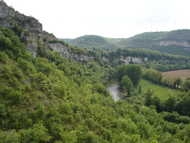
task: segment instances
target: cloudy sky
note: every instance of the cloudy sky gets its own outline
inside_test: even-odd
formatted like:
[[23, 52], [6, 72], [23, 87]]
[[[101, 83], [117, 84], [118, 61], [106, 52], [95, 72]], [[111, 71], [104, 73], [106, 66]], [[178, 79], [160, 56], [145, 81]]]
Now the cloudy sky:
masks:
[[190, 29], [190, 0], [3, 0], [9, 5], [13, 7], [17, 10], [27, 15], [32, 16], [38, 19], [43, 25], [44, 30], [54, 34], [60, 38], [74, 38], [83, 35], [90, 34], [97, 35], [101, 35], [107, 37], [129, 37], [142, 32], [153, 31], [164, 31], [176, 29]]

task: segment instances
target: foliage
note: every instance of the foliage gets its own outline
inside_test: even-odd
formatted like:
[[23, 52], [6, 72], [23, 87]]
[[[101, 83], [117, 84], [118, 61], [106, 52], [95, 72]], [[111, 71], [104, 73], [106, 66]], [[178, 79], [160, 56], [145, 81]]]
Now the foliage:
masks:
[[123, 76], [127, 75], [130, 79], [135, 87], [137, 87], [137, 86], [139, 83], [142, 75], [142, 71], [140, 66], [136, 65], [121, 65], [123, 66], [119, 66], [116, 72], [116, 77], [120, 80], [121, 80]]
[[190, 32], [188, 29], [178, 30], [166, 32], [147, 32], [139, 34], [129, 38], [108, 38], [95, 35], [87, 35], [83, 36], [73, 39], [64, 39], [62, 40], [69, 43], [69, 44], [83, 48], [90, 49], [99, 49], [103, 50], [110, 51], [116, 50], [120, 48], [124, 49], [129, 48], [133, 49], [136, 48], [150, 50], [156, 50], [161, 52], [162, 53], [167, 53], [174, 54], [178, 55], [189, 56], [188, 49], [183, 46], [182, 44], [180, 45], [175, 44], [167, 45], [163, 45], [159, 44], [164, 42], [162, 41], [167, 41], [171, 42], [172, 41], [182, 43], [185, 41], [189, 42], [188, 41], [188, 37], [190, 36]]
[[13, 58], [13, 57], [16, 58], [22, 56], [23, 56], [24, 52], [24, 47], [22, 43], [20, 43], [19, 39], [12, 30], [6, 28], [0, 27], [0, 50], [6, 52], [9, 56]]
[[162, 78], [162, 74], [161, 73], [157, 71], [152, 69], [149, 69], [145, 71], [143, 76], [144, 78], [153, 82], [157, 84], [161, 84]]
[[[171, 141], [188, 143], [189, 139], [189, 127], [188, 123], [189, 119], [180, 117], [180, 124], [177, 122], [168, 122], [169, 117], [163, 116], [154, 109], [143, 105], [143, 97], [130, 97], [129, 101], [124, 100], [117, 102], [113, 101], [106, 91], [105, 85], [108, 71], [110, 71], [109, 67], [101, 66], [95, 62], [88, 62], [85, 65], [62, 57], [57, 53], [48, 50], [48, 57], [44, 56], [32, 57], [25, 49], [17, 36], [13, 32], [9, 33], [4, 32], [5, 39], [1, 38], [0, 65], [0, 142], [5, 143], [67, 143], [106, 143], [111, 142], [116, 143], [120, 142], [127, 143], [135, 143], [162, 142]], [[140, 76], [132, 77], [141, 73], [138, 66], [134, 65], [130, 65], [125, 72], [134, 84], [138, 84]], [[189, 113], [189, 98], [184, 98], [180, 103], [178, 107], [181, 111]], [[16, 38], [17, 44], [8, 44], [16, 41], [10, 40], [12, 36]], [[16, 49], [14, 45], [20, 45]], [[5, 31], [1, 29], [2, 33]], [[157, 101], [154, 103], [160, 103]]]
[[146, 93], [145, 103], [146, 105], [151, 106], [151, 105], [155, 106], [158, 112], [164, 112], [162, 111], [173, 112], [177, 112], [182, 115], [190, 116], [190, 111], [189, 113], [190, 107], [190, 99], [189, 95], [184, 94], [183, 96], [184, 97], [177, 100], [177, 98], [175, 97], [171, 97], [166, 100], [161, 101], [157, 96], [153, 96], [153, 94], [149, 94], [149, 92]]
[[154, 93], [154, 95], [158, 97], [162, 100], [166, 100], [170, 97], [175, 97], [180, 96], [185, 92], [175, 89], [169, 88], [169, 87], [156, 84], [153, 83], [149, 81], [145, 80], [141, 80], [140, 85], [142, 88], [143, 86], [142, 91], [144, 93], [145, 93], [150, 90]]
[[126, 75], [127, 76], [123, 76], [121, 81], [120, 84], [121, 89], [127, 92], [128, 95], [131, 95], [131, 91], [132, 93], [134, 86], [133, 88], [133, 84], [129, 77]]
[[186, 91], [190, 90], [190, 80], [189, 79], [185, 80], [185, 81], [183, 86]]
[[136, 57], [141, 59], [142, 60], [142, 64], [147, 68], [151, 68], [156, 69], [160, 71], [166, 71], [182, 69], [189, 69], [190, 67], [190, 63], [189, 65], [190, 59], [189, 57], [168, 54], [153, 50], [149, 50], [141, 48], [137, 49], [138, 48], [126, 48], [124, 49], [118, 49], [107, 53], [107, 56], [110, 61], [112, 61], [112, 64], [115, 66], [121, 63], [122, 63], [121, 58], [121, 57], [125, 58], [126, 57]]

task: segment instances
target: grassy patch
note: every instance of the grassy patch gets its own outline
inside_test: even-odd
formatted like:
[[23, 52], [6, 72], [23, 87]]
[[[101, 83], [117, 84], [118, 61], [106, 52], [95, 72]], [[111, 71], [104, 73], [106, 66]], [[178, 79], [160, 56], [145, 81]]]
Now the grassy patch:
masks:
[[173, 89], [166, 87], [155, 84], [146, 80], [141, 80], [140, 84], [142, 88], [142, 92], [145, 93], [149, 90], [152, 90], [155, 96], [159, 97], [161, 100], [167, 100], [169, 97], [174, 96], [180, 96], [183, 92], [179, 90]]

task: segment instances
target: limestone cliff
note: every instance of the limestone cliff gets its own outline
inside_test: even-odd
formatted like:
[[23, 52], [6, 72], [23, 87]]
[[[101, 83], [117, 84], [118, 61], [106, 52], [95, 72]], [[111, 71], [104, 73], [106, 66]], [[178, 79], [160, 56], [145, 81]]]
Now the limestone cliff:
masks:
[[186, 41], [160, 41], [159, 45], [162, 46], [178, 46], [185, 47], [189, 48], [190, 46], [190, 42]]
[[9, 7], [4, 1], [0, 1], [0, 25], [3, 26], [10, 28], [14, 28], [15, 26], [19, 26], [23, 28], [28, 31], [38, 33], [42, 32], [42, 24], [37, 21], [39, 20], [37, 20], [32, 17], [26, 16], [22, 14], [21, 14], [13, 9], [14, 8]]
[[83, 54], [77, 54], [73, 53], [71, 49], [68, 47], [58, 42], [51, 43], [50, 41], [58, 41], [58, 40], [54, 35], [44, 31], [43, 30], [42, 24], [36, 19], [32, 17], [22, 14], [10, 7], [3, 1], [1, 0], [0, 3], [0, 26], [1, 26], [12, 29], [13, 30], [18, 34], [20, 38], [26, 45], [27, 50], [31, 52], [34, 57], [36, 57], [38, 49], [43, 46], [46, 50], [52, 50], [58, 52], [63, 56], [67, 58], [69, 58], [80, 61], [88, 61], [89, 59], [93, 59], [93, 58]]
[[6, 27], [12, 29], [19, 34], [20, 37], [26, 45], [27, 49], [31, 52], [32, 52], [33, 56], [36, 56], [38, 47], [39, 47], [39, 43], [43, 43], [43, 44], [47, 45], [47, 41], [51, 40], [56, 39], [55, 36], [54, 36], [43, 31], [42, 25], [39, 21], [32, 17], [23, 15], [7, 5], [4, 1], [0, 1], [0, 26]]

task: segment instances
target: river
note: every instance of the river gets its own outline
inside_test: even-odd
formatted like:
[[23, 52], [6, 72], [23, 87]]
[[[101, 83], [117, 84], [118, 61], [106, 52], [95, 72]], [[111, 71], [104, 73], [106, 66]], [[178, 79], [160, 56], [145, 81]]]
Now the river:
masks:
[[113, 84], [111, 85], [107, 88], [107, 89], [112, 97], [114, 101], [116, 101], [120, 100], [119, 92], [120, 94], [119, 89], [119, 88], [118, 84]]

